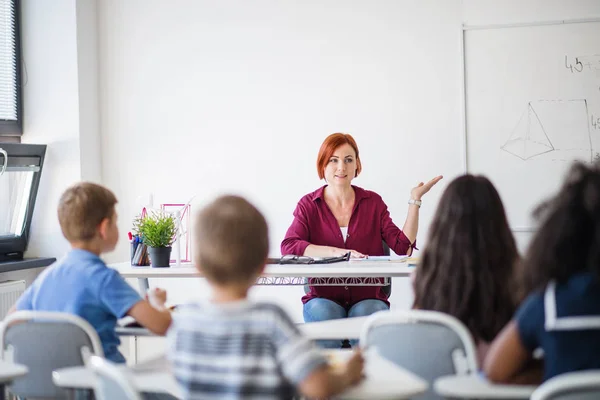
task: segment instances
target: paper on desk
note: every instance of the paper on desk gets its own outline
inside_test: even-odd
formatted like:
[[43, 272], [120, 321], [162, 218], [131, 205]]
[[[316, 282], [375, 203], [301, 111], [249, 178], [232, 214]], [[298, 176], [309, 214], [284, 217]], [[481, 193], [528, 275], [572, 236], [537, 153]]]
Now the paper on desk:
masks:
[[356, 262], [367, 261], [371, 262], [382, 261], [400, 261], [408, 259], [408, 256], [404, 255], [400, 256], [396, 255], [392, 256], [370, 256], [363, 258], [352, 258], [348, 261], [352, 262]]

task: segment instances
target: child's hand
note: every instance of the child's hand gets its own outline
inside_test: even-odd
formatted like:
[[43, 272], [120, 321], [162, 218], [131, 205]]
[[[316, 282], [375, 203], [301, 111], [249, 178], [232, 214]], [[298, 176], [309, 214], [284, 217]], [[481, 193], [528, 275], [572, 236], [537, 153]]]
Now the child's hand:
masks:
[[364, 366], [364, 359], [361, 351], [357, 350], [348, 361], [344, 369], [343, 375], [347, 378], [350, 385], [354, 385], [361, 381], [364, 376], [363, 374]]
[[159, 288], [149, 289], [146, 295], [147, 299], [153, 307], [160, 309], [164, 308], [167, 298], [167, 294], [165, 290]]

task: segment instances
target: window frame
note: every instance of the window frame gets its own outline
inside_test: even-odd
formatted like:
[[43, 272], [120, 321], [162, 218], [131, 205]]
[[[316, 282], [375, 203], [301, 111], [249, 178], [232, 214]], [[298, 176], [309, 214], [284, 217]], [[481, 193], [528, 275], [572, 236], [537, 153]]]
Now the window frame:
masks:
[[22, 76], [21, 65], [22, 67], [21, 48], [21, 25], [20, 16], [21, 18], [20, 0], [7, 0], [12, 3], [15, 15], [15, 23], [13, 28], [15, 37], [16, 76], [16, 97], [17, 117], [16, 121], [0, 120], [0, 136], [19, 137], [23, 135], [23, 118], [22, 85], [21, 80]]

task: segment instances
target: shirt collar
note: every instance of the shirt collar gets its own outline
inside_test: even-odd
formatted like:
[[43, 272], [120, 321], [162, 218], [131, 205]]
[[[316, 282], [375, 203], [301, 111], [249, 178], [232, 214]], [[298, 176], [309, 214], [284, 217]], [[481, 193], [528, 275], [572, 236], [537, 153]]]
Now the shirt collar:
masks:
[[83, 249], [73, 249], [68, 253], [67, 257], [76, 257], [80, 259], [100, 259], [100, 257], [95, 254]]
[[[370, 192], [359, 187], [352, 185], [353, 190], [354, 188], [355, 194], [355, 203], [357, 204], [364, 198], [369, 198], [370, 196]], [[316, 200], [320, 199], [324, 201], [324, 191], [326, 186], [328, 186], [329, 185], [325, 185], [313, 192], [312, 201], [316, 201]]]

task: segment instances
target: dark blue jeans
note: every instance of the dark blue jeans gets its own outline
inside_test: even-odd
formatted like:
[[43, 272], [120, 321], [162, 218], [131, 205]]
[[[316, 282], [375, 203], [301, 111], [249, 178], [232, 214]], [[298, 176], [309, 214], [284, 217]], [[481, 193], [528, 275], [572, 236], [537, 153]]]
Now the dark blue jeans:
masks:
[[[347, 310], [343, 307], [335, 302], [324, 298], [314, 298], [305, 303], [303, 309], [304, 321], [308, 323], [335, 319], [348, 318], [367, 316], [379, 311], [389, 310], [389, 306], [383, 301], [375, 299], [369, 299], [361, 301], [355, 304]], [[317, 345], [323, 348], [340, 348], [342, 344], [342, 340], [316, 340]], [[351, 340], [350, 343], [353, 347], [357, 345], [358, 340]]]

